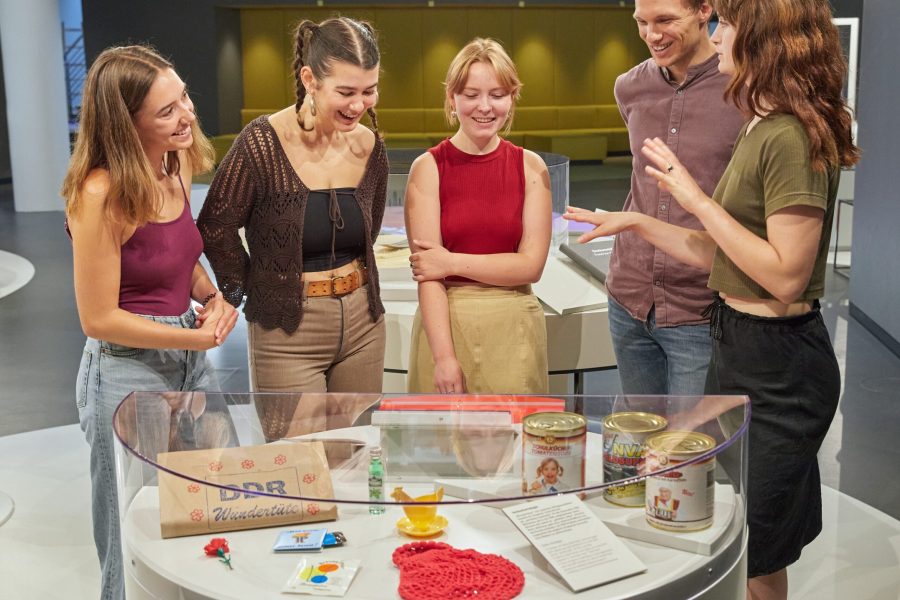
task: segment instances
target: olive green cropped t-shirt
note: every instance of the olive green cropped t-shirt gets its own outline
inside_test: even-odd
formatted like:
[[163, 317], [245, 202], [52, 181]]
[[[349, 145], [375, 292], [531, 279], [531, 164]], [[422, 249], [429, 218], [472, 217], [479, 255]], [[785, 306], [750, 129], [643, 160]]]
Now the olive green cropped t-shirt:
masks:
[[[738, 137], [731, 160], [713, 194], [713, 199], [746, 228], [763, 239], [767, 239], [766, 220], [771, 214], [786, 207], [801, 205], [817, 207], [825, 211], [822, 231], [811, 279], [798, 301], [811, 301], [823, 296], [826, 264], [840, 171], [837, 167], [830, 167], [824, 172], [814, 170], [811, 163], [808, 137], [801, 123], [795, 116], [786, 114], [772, 114], [763, 119], [747, 134], [745, 125]], [[712, 289], [735, 297], [770, 299], [775, 297], [740, 270], [721, 250], [716, 249], [708, 285]]]

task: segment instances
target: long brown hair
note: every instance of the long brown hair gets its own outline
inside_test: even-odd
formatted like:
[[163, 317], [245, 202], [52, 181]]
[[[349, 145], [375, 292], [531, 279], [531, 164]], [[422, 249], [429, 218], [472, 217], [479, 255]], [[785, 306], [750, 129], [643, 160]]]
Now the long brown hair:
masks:
[[713, 4], [720, 17], [735, 27], [735, 36], [732, 51], [735, 70], [725, 94], [739, 107], [757, 115], [767, 112], [792, 114], [801, 122], [809, 138], [811, 159], [814, 170], [853, 165], [859, 160], [859, 148], [854, 145], [851, 131], [852, 117], [841, 93], [847, 68], [828, 0], [714, 0]]
[[[109, 47], [99, 55], [88, 72], [83, 90], [79, 129], [61, 193], [66, 200], [66, 213], [72, 215], [78, 212], [82, 185], [94, 168], [105, 168], [109, 174], [109, 189], [107, 195], [107, 210], [111, 209], [110, 202], [117, 202], [125, 220], [130, 224], [142, 225], [157, 218], [162, 200], [154, 174], [159, 165], [151, 165], [143, 149], [133, 120], [158, 74], [174, 67], [148, 46]], [[202, 173], [212, 168], [214, 151], [196, 119], [191, 125], [193, 144], [185, 153], [194, 173]], [[180, 160], [177, 152], [167, 152], [164, 165], [169, 174], [180, 173]]]
[[[303, 66], [309, 66], [315, 78], [320, 81], [331, 73], [333, 61], [339, 61], [368, 70], [378, 67], [380, 62], [380, 54], [375, 30], [369, 23], [345, 17], [334, 17], [318, 23], [308, 20], [300, 22], [294, 32], [295, 45], [293, 67], [296, 97], [295, 108], [301, 128], [310, 131], [299, 118], [299, 112], [306, 96], [306, 90], [300, 78], [300, 71]], [[380, 135], [378, 130], [377, 117], [374, 107], [368, 107], [367, 112], [375, 130], [376, 136]]]

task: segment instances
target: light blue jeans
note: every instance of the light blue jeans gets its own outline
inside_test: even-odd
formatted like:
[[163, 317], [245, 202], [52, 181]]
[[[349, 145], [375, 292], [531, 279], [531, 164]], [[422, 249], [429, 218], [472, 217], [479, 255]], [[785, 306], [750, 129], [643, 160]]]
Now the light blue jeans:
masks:
[[[76, 383], [76, 400], [81, 428], [91, 448], [90, 466], [92, 489], [92, 509], [94, 538], [102, 571], [101, 600], [121, 600], [125, 598], [112, 424], [113, 413], [120, 402], [132, 391], [218, 391], [214, 370], [203, 352], [176, 350], [157, 350], [133, 348], [88, 338], [84, 350]], [[184, 314], [172, 317], [144, 317], [173, 327], [192, 328], [196, 317], [192, 308]]]
[[708, 324], [689, 325], [661, 328], [656, 326], [655, 311], [652, 307], [646, 321], [636, 319], [610, 296], [608, 300], [609, 325], [623, 393], [655, 395], [665, 394], [686, 396], [703, 394], [711, 353], [711, 341]]

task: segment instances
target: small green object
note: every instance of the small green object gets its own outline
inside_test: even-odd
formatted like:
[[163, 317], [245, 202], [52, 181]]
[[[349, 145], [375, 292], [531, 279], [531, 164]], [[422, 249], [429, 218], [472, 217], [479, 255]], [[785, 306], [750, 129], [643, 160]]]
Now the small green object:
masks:
[[[369, 499], [375, 501], [384, 501], [384, 476], [385, 474], [384, 465], [381, 459], [382, 451], [380, 447], [377, 446], [370, 449], [370, 461], [368, 469], [368, 485]], [[384, 505], [378, 504], [372, 504], [369, 508], [370, 514], [382, 514], [386, 511]]]

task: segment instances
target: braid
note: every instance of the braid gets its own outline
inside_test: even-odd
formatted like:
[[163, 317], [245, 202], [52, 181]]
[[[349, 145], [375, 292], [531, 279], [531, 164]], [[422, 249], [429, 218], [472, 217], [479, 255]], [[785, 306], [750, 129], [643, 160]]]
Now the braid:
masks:
[[367, 113], [370, 118], [372, 124], [377, 138], [381, 138], [381, 133], [380, 135], [377, 119], [376, 112], [373, 106], [367, 109]]
[[300, 77], [300, 69], [307, 64], [308, 54], [313, 28], [317, 26], [312, 21], [304, 20], [298, 26], [295, 32], [295, 47], [293, 64], [292, 65], [295, 78], [295, 109], [298, 123], [303, 130], [309, 131], [313, 128], [307, 129], [300, 117], [300, 109], [304, 102], [306, 95], [306, 89]]

